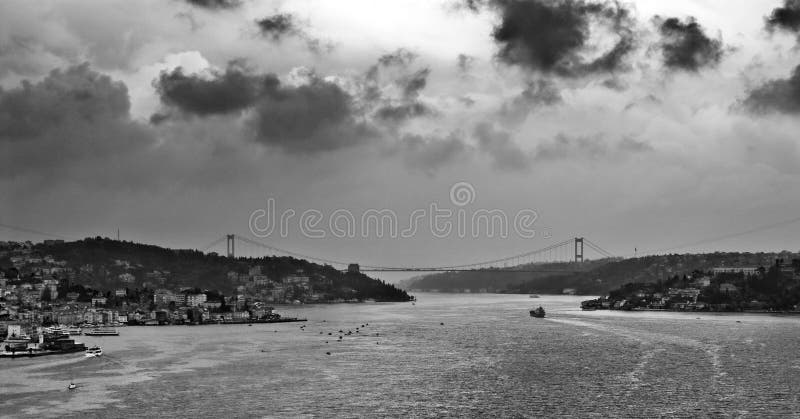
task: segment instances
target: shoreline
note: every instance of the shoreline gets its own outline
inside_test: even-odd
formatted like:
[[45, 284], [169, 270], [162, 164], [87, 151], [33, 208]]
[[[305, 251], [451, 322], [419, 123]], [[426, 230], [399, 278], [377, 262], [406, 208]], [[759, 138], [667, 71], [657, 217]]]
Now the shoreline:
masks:
[[758, 310], [743, 310], [739, 311], [727, 310], [716, 311], [708, 310], [684, 310], [662, 309], [640, 308], [634, 308], [629, 310], [617, 309], [589, 309], [589, 310], [581, 308], [581, 311], [597, 311], [620, 312], [663, 312], [709, 314], [768, 314], [775, 315], [800, 316], [800, 311], [780, 311]]
[[236, 321], [225, 321], [215, 322], [211, 321], [207, 322], [190, 322], [175, 324], [171, 323], [163, 324], [132, 324], [128, 323], [125, 327], [148, 327], [171, 326], [193, 326], [216, 325], [241, 325], [246, 324], [250, 325], [255, 324], [288, 323], [293, 322], [308, 322], [307, 318], [280, 318], [282, 319], [260, 320]]

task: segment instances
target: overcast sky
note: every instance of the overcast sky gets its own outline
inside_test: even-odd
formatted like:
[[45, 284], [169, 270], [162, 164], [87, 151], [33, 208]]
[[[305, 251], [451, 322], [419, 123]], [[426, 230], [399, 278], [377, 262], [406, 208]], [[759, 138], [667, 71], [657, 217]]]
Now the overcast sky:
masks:
[[[306, 238], [295, 225], [286, 234], [257, 239], [284, 248], [319, 257], [379, 265], [447, 265], [492, 259], [551, 245], [569, 237], [585, 236], [617, 255], [662, 249], [738, 232], [796, 217], [800, 214], [800, 1], [638, 1], [621, 4], [572, 1], [247, 1], [222, 0], [162, 1], [6, 1], [0, 5], [0, 223], [71, 237], [114, 236], [118, 227], [124, 239], [177, 247], [201, 248], [228, 232], [250, 237], [250, 215], [273, 197], [277, 211], [314, 209], [326, 216], [345, 208], [357, 217], [372, 208], [394, 210], [404, 227], [415, 209], [429, 209], [432, 202], [454, 210], [502, 209], [511, 219], [520, 209], [536, 210], [535, 237], [434, 237], [423, 223], [413, 237]], [[799, 222], [679, 250], [798, 250]], [[450, 189], [457, 182], [469, 182], [476, 193], [464, 208], [451, 204]], [[29, 233], [0, 228], [1, 237], [44, 239]]]

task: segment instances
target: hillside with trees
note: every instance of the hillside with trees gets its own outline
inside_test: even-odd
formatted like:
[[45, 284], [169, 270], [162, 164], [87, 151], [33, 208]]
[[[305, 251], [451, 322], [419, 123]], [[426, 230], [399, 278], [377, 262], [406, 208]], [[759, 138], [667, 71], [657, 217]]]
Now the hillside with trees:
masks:
[[68, 277], [70, 285], [106, 292], [123, 288], [133, 293], [160, 288], [175, 290], [190, 288], [214, 290], [227, 295], [245, 290], [264, 294], [277, 289], [284, 289], [288, 299], [306, 301], [313, 292], [317, 301], [362, 300], [371, 299], [377, 301], [408, 301], [412, 298], [404, 291], [388, 283], [357, 272], [342, 272], [331, 266], [312, 263], [308, 261], [289, 257], [233, 258], [186, 249], [170, 249], [157, 246], [97, 237], [72, 242], [52, 241], [45, 243], [31, 244], [18, 259], [33, 261], [18, 269], [13, 261], [14, 251], [5, 251], [0, 258], [0, 266], [4, 271], [6, 278], [22, 281], [42, 276], [42, 270], [47, 271], [46, 262], [36, 262], [44, 256], [64, 265], [53, 271], [52, 277]]
[[[798, 258], [798, 254], [789, 252], [770, 253], [717, 252], [701, 254], [679, 254], [657, 255], [625, 259], [606, 259], [582, 262], [558, 263], [524, 265], [511, 268], [499, 269], [495, 272], [450, 272], [423, 276], [411, 279], [401, 284], [405, 289], [419, 291], [460, 292], [539, 293], [561, 293], [566, 289], [573, 289], [577, 294], [592, 295], [605, 294], [627, 283], [654, 283], [695, 271], [706, 271], [716, 267], [734, 266], [769, 267], [778, 259], [790, 260]], [[516, 270], [528, 270], [541, 272], [513, 272]]]

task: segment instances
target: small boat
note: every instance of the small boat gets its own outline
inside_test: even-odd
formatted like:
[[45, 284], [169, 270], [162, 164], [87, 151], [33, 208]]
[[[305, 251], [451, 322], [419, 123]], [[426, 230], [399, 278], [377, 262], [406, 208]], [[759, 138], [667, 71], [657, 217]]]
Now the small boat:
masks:
[[115, 328], [109, 327], [96, 327], [84, 332], [84, 335], [89, 336], [118, 336], [119, 332]]
[[102, 355], [102, 348], [99, 346], [94, 346], [87, 349], [86, 348], [85, 356], [88, 357], [98, 357]]
[[71, 390], [73, 390], [77, 388], [77, 386], [73, 383], [72, 382], [68, 385], [68, 389]]
[[528, 296], [530, 297], [528, 298], [540, 298], [540, 296], [536, 294], [532, 294]]
[[545, 311], [540, 305], [538, 308], [530, 310], [530, 316], [533, 317], [540, 318], [544, 318], [545, 316]]

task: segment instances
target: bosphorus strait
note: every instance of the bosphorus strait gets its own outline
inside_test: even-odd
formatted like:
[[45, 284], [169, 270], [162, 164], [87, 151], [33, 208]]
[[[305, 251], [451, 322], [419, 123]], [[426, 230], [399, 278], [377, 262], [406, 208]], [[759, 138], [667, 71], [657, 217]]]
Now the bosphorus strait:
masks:
[[[286, 307], [284, 312], [309, 317], [304, 328], [295, 323], [218, 326], [127, 327], [113, 340], [92, 339], [105, 345], [102, 358], [66, 357], [42, 361], [21, 359], [0, 360], [1, 413], [5, 416], [46, 417], [154, 417], [158, 416], [263, 417], [487, 417], [683, 417], [714, 416], [739, 417], [794, 416], [799, 413], [800, 317], [763, 315], [632, 312], [580, 312], [578, 296], [544, 296], [536, 301], [549, 307], [546, 319], [528, 317], [531, 300], [525, 295], [421, 294], [417, 303], [383, 303]], [[76, 392], [65, 389], [71, 379], [79, 386]]]

